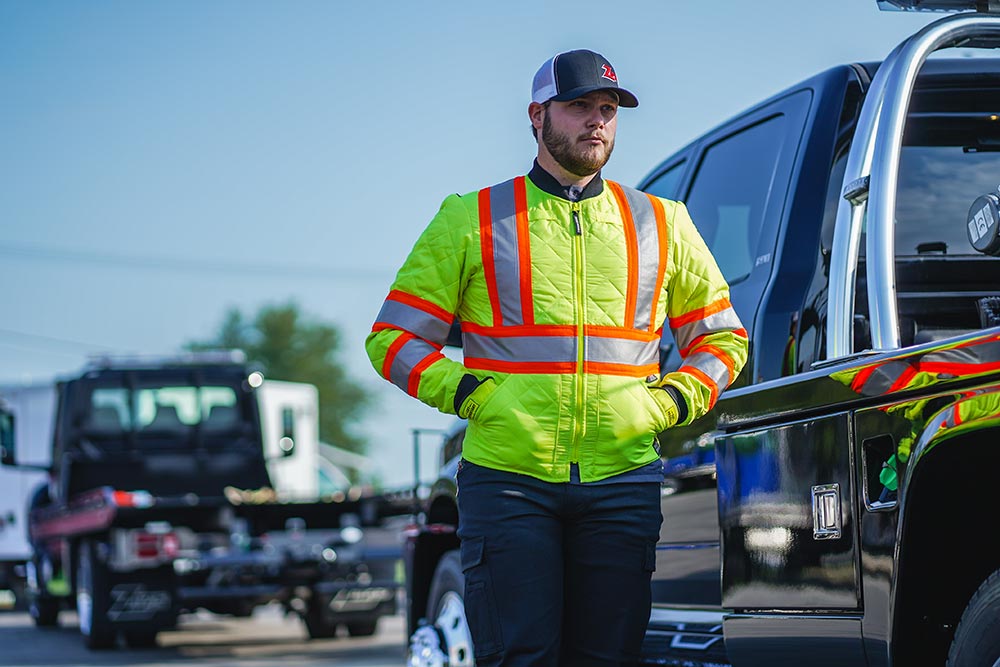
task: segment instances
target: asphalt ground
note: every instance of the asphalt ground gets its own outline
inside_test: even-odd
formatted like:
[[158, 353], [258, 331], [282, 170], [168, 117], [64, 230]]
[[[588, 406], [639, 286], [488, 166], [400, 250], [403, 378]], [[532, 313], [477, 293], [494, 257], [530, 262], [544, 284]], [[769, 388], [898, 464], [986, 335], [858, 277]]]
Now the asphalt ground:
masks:
[[256, 609], [251, 618], [238, 619], [201, 612], [182, 616], [177, 629], [159, 633], [156, 648], [137, 650], [127, 649], [122, 645], [112, 650], [90, 651], [83, 646], [78, 632], [76, 615], [70, 611], [61, 613], [59, 628], [37, 629], [28, 615], [22, 612], [0, 612], [0, 667], [54, 667], [169, 666], [182, 664], [186, 667], [330, 667], [400, 667], [404, 664], [405, 646], [405, 621], [402, 615], [383, 617], [374, 636], [366, 638], [349, 638], [341, 628], [341, 637], [325, 640], [310, 640], [301, 621], [296, 616], [285, 616], [276, 606]]

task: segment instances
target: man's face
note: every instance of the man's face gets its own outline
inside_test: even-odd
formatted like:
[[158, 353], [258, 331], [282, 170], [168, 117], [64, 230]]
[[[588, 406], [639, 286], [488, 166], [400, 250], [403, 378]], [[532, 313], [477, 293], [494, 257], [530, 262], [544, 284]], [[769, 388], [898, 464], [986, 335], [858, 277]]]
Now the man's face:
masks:
[[552, 101], [544, 111], [544, 118], [540, 136], [542, 142], [554, 159], [570, 173], [581, 177], [592, 175], [601, 169], [609, 159], [614, 147], [617, 120], [618, 100], [614, 94], [602, 91], [595, 91], [579, 98], [563, 102]]

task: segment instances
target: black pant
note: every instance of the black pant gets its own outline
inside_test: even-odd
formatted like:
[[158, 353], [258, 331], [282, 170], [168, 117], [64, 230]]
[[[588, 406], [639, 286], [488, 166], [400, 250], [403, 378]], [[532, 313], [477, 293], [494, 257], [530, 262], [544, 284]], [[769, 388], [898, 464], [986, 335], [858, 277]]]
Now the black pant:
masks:
[[627, 483], [595, 485], [544, 482], [531, 477], [493, 470], [463, 461], [458, 474], [459, 530], [462, 564], [465, 575], [465, 603], [478, 667], [613, 667], [636, 663], [650, 614], [650, 581], [661, 520], [658, 483]]

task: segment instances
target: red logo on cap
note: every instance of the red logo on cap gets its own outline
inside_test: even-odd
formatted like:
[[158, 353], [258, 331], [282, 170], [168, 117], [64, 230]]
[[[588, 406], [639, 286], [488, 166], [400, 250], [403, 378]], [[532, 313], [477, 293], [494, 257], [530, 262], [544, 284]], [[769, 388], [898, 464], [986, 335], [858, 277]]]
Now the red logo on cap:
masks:
[[602, 65], [603, 70], [602, 77], [610, 80], [617, 83], [617, 78], [615, 73], [611, 66], [607, 64]]

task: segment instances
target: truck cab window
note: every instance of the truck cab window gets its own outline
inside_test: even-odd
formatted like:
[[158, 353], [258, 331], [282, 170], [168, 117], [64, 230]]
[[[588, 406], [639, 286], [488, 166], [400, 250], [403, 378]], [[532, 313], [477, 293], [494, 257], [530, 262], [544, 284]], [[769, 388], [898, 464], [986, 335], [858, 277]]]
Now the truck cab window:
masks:
[[714, 256], [725, 278], [731, 284], [747, 277], [753, 268], [767, 201], [786, 133], [784, 116], [778, 115], [723, 139], [706, 151], [685, 202], [693, 220]]
[[668, 168], [647, 185], [643, 190], [655, 196], [671, 200], [678, 200], [678, 194], [682, 176], [684, 175], [686, 159]]

